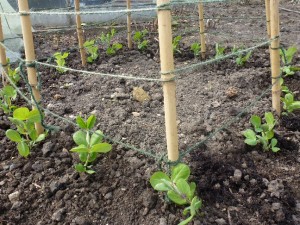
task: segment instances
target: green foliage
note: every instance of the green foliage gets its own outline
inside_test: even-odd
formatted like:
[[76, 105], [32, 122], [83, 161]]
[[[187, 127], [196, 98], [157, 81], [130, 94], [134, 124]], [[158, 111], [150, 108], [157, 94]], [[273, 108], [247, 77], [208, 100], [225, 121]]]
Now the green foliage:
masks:
[[110, 56], [111, 55], [115, 55], [118, 50], [122, 49], [123, 45], [119, 43], [112, 43], [112, 40], [116, 33], [116, 31], [117, 30], [113, 29], [111, 31], [106, 34], [102, 33], [100, 37], [101, 44], [102, 43], [103, 43], [106, 49], [106, 54]]
[[10, 63], [9, 65], [10, 60], [11, 59], [7, 58], [8, 67], [7, 65], [8, 73], [8, 75], [11, 81], [15, 84], [17, 84], [19, 81], [21, 77], [20, 76], [19, 71], [19, 67], [18, 67], [14, 69], [11, 68]]
[[179, 164], [172, 168], [171, 174], [170, 178], [168, 175], [161, 171], [156, 172], [151, 176], [150, 181], [151, 185], [155, 190], [160, 191], [166, 192], [169, 199], [173, 202], [179, 205], [190, 205], [184, 209], [183, 214], [186, 215], [191, 215], [178, 225], [184, 225], [189, 223], [194, 217], [198, 212], [202, 205], [202, 201], [195, 195], [196, 185], [194, 182], [188, 183], [188, 179], [190, 175], [190, 169], [187, 165], [183, 164]]
[[106, 153], [112, 150], [112, 146], [108, 143], [102, 143], [103, 133], [99, 130], [95, 131], [91, 136], [91, 131], [95, 125], [96, 119], [95, 115], [91, 115], [86, 121], [79, 116], [75, 119], [78, 126], [83, 130], [76, 131], [73, 135], [73, 140], [78, 145], [70, 150], [72, 152], [78, 153], [81, 163], [75, 165], [75, 169], [79, 172], [85, 172], [89, 174], [95, 173], [95, 171], [91, 169], [91, 165], [87, 165], [96, 160], [99, 153]]
[[286, 111], [282, 114], [286, 114], [291, 113], [295, 110], [299, 110], [300, 108], [300, 101], [296, 101], [295, 102], [293, 93], [289, 92], [290, 93], [285, 94], [284, 98], [281, 98], [281, 100], [283, 103], [283, 109]]
[[281, 69], [285, 76], [290, 76], [295, 74], [295, 71], [299, 71], [300, 69], [299, 67], [295, 67], [291, 65], [295, 54], [297, 53], [297, 48], [296, 46], [292, 46], [287, 49], [280, 49], [280, 54], [282, 61], [284, 65]]
[[[236, 60], [236, 64], [240, 66], [244, 66], [245, 64], [249, 59], [251, 57], [252, 51], [250, 51], [246, 53], [239, 53], [237, 56]], [[232, 50], [233, 53], [235, 53], [242, 50], [242, 48], [238, 48], [234, 47]]]
[[[69, 53], [67, 52], [62, 53], [60, 52], [56, 52], [53, 56], [55, 59], [56, 64], [57, 62], [57, 66], [61, 67], [65, 67], [66, 63], [66, 59], [69, 55]], [[66, 69], [62, 68], [56, 68], [58, 72], [59, 71], [61, 73], [67, 72], [66, 71]]]
[[182, 40], [182, 36], [178, 36], [174, 37], [174, 38], [172, 42], [173, 50], [174, 54], [176, 52], [180, 54], [181, 54], [180, 47], [180, 41]]
[[26, 157], [30, 154], [30, 150], [35, 144], [44, 140], [46, 136], [46, 133], [45, 133], [38, 135], [35, 129], [34, 123], [42, 122], [41, 121], [39, 111], [36, 109], [30, 111], [28, 108], [24, 107], [20, 107], [20, 108], [15, 109], [13, 113], [13, 117], [9, 117], [9, 120], [16, 126], [16, 130], [10, 129], [6, 131], [6, 136], [12, 141], [17, 143], [17, 148], [21, 156]]
[[215, 47], [216, 55], [215, 53], [215, 58], [220, 58], [218, 57], [224, 56], [225, 48], [226, 47], [223, 47], [217, 43], [216, 43]]
[[191, 46], [191, 51], [193, 51], [194, 55], [195, 58], [200, 55], [201, 47], [202, 46], [198, 43], [193, 43]]
[[248, 129], [243, 132], [243, 134], [245, 137], [245, 143], [251, 146], [254, 146], [258, 144], [262, 144], [263, 150], [266, 151], [271, 149], [273, 152], [277, 152], [281, 149], [277, 147], [276, 148], [277, 142], [278, 142], [276, 138], [274, 138], [274, 128], [276, 124], [276, 119], [275, 121], [273, 114], [270, 112], [266, 112], [268, 113], [265, 113], [264, 119], [266, 123], [262, 124], [262, 120], [259, 116], [255, 115], [251, 117], [250, 121], [254, 129]]
[[17, 91], [11, 86], [7, 85], [8, 86], [4, 86], [0, 91], [0, 107], [6, 115], [7, 114], [12, 113], [16, 106], [13, 105], [12, 102], [13, 101], [16, 99], [17, 95]]
[[90, 55], [87, 57], [87, 61], [90, 63], [93, 63], [99, 56], [98, 52], [99, 48], [95, 43], [95, 40], [89, 40], [84, 43], [84, 47], [88, 53]]
[[134, 42], [138, 43], [137, 44], [138, 49], [142, 51], [147, 49], [149, 42], [149, 40], [145, 40], [145, 36], [148, 34], [148, 30], [146, 29], [142, 30], [144, 31], [139, 31], [135, 32], [134, 36], [133, 37]]

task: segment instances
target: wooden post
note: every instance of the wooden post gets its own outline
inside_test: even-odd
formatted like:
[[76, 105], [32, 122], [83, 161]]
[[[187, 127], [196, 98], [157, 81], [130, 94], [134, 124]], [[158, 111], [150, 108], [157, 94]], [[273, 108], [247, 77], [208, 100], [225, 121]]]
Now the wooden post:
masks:
[[[80, 14], [76, 14], [76, 18], [77, 32], [79, 46], [82, 63], [82, 66], [86, 66], [86, 53], [84, 47], [83, 32], [81, 22], [81, 18]], [[75, 0], [75, 12], [78, 13], [80, 12], [80, 0]]]
[[[132, 49], [132, 43], [131, 28], [131, 12], [128, 12], [127, 15], [127, 34], [128, 48], [131, 49]], [[131, 8], [131, 0], [127, 0], [127, 9], [130, 10]]]
[[[174, 80], [173, 81], [165, 82], [163, 83], [164, 101], [165, 119], [166, 133], [168, 156], [169, 161], [174, 161], [178, 160], [179, 155], [178, 148], [178, 136], [177, 132], [176, 111], [176, 84]], [[164, 80], [169, 80], [174, 78], [174, 74], [164, 74], [174, 70], [174, 63], [172, 41], [171, 18], [171, 11], [167, 9], [162, 9], [158, 9], [158, 23], [159, 41], [160, 55], [162, 78]], [[157, 0], [157, 6], [158, 6], [170, 3], [170, 0]]]
[[[33, 38], [31, 20], [29, 12], [29, 9], [28, 0], [18, 0], [19, 9], [20, 13], [21, 20], [21, 24], [23, 36], [25, 53], [27, 63], [31, 63], [36, 60], [35, 55]], [[38, 87], [38, 83], [36, 73], [36, 68], [31, 66], [32, 67], [27, 67], [28, 79], [29, 83], [32, 87], [33, 95], [37, 102], [40, 102], [41, 98], [40, 91], [39, 93]], [[35, 123], [35, 128], [38, 134], [44, 133], [44, 129], [41, 123]], [[33, 110], [35, 108], [34, 104], [33, 106]]]
[[269, 39], [271, 34], [270, 31], [270, 0], [265, 0], [265, 4], [266, 16], [266, 18], [267, 32]]
[[272, 84], [273, 84], [272, 89], [272, 106], [276, 111], [279, 116], [281, 112], [280, 102], [281, 88], [281, 86], [279, 81], [279, 77], [281, 73], [280, 68], [280, 49], [279, 51], [280, 44], [279, 33], [280, 29], [279, 24], [279, 0], [270, 0], [270, 31], [271, 39], [277, 38], [271, 42], [270, 53], [271, 62]]
[[[2, 80], [3, 88], [6, 84], [7, 85], [6, 79], [5, 78], [7, 74], [8, 76], [8, 67], [7, 63], [6, 52], [5, 48], [1, 45], [0, 46], [0, 62], [2, 66]], [[4, 43], [4, 38], [2, 25], [1, 16], [0, 17], [0, 42], [3, 43]]]
[[203, 59], [205, 59], [206, 49], [205, 36], [205, 32], [204, 15], [203, 4], [201, 1], [198, 6], [199, 14], [199, 19], [200, 35], [201, 51], [202, 60]]

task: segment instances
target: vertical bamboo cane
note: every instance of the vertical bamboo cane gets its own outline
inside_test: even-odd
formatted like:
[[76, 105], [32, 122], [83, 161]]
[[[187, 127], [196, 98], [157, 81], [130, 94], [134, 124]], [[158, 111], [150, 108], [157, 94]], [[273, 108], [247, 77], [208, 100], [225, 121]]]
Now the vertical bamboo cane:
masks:
[[265, 4], [266, 16], [266, 18], [267, 32], [269, 39], [271, 34], [270, 31], [270, 0], [265, 0]]
[[[131, 49], [132, 49], [132, 43], [131, 28], [131, 12], [128, 12], [127, 15], [127, 34], [128, 48]], [[127, 0], [127, 9], [130, 10], [131, 8], [131, 0]]]
[[198, 6], [199, 12], [199, 22], [200, 34], [201, 50], [201, 55], [203, 59], [205, 59], [206, 49], [205, 37], [205, 33], [204, 16], [203, 4], [201, 1]]
[[81, 21], [81, 17], [79, 13], [80, 11], [80, 0], [75, 0], [75, 7], [76, 17], [77, 33], [79, 46], [82, 63], [82, 66], [86, 66], [86, 53], [84, 49], [83, 31], [82, 28]]
[[[7, 63], [6, 52], [5, 48], [1, 45], [0, 46], [0, 62], [2, 66], [2, 82], [3, 86], [7, 85], [6, 79], [5, 78], [7, 74], [8, 76], [8, 67]], [[0, 42], [3, 43], [4, 43], [4, 38], [2, 25], [1, 16], [0, 17]]]
[[[19, 9], [21, 18], [21, 24], [24, 42], [24, 45], [26, 60], [29, 64], [30, 63], [35, 61], [35, 54], [34, 47], [33, 36], [31, 28], [31, 17], [30, 19], [28, 0], [18, 0]], [[38, 83], [36, 73], [36, 68], [34, 67], [27, 67], [28, 79], [29, 83], [32, 87], [33, 95], [38, 103], [41, 99], [41, 96], [37, 86], [38, 86]], [[43, 133], [44, 129], [41, 123], [35, 123], [35, 128], [38, 134], [39, 134]], [[34, 110], [35, 106], [33, 106]]]
[[280, 48], [279, 32], [280, 28], [279, 27], [279, 0], [270, 0], [270, 31], [271, 39], [277, 38], [271, 42], [270, 53], [271, 62], [272, 82], [273, 86], [272, 87], [272, 106], [276, 111], [279, 116], [281, 112], [280, 102], [281, 88], [281, 86], [279, 80], [279, 75], [281, 74], [280, 67], [280, 57], [279, 46]]
[[[176, 86], [175, 81], [163, 82], [164, 101], [165, 119], [166, 133], [168, 156], [169, 161], [175, 161], [179, 158], [178, 145], [178, 139], [176, 117], [176, 94], [175, 96]], [[171, 18], [171, 14], [170, 10], [166, 9], [158, 9], [158, 23], [159, 41], [160, 55], [162, 78], [164, 80], [169, 80], [174, 78], [174, 74], [163, 74], [174, 70], [174, 63], [172, 41]], [[157, 0], [157, 6], [158, 6], [170, 3], [170, 0]]]

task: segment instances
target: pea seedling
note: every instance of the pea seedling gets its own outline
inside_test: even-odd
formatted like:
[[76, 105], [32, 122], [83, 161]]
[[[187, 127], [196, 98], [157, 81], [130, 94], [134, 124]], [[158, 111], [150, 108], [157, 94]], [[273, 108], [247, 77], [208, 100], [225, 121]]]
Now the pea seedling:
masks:
[[8, 67], [7, 66], [8, 70], [8, 75], [11, 81], [15, 84], [17, 84], [19, 81], [21, 77], [20, 76], [19, 71], [19, 67], [18, 67], [14, 69], [12, 69], [9, 63], [10, 61], [11, 60], [7, 59]]
[[88, 53], [90, 55], [87, 57], [87, 61], [90, 63], [93, 63], [99, 56], [98, 51], [99, 47], [95, 44], [95, 40], [88, 40], [90, 41], [86, 41], [83, 46], [84, 46], [84, 47]]
[[177, 166], [173, 167], [171, 173], [171, 178], [165, 173], [161, 171], [156, 172], [151, 176], [150, 181], [151, 185], [155, 190], [160, 191], [166, 192], [169, 199], [173, 202], [179, 205], [190, 205], [183, 210], [183, 215], [191, 215], [186, 219], [178, 224], [180, 225], [184, 225], [189, 223], [197, 214], [202, 205], [202, 201], [195, 195], [196, 185], [194, 182], [188, 183], [188, 179], [190, 175], [190, 169], [187, 165], [183, 164], [178, 164]]
[[173, 40], [172, 44], [173, 48], [173, 52], [175, 53], [176, 52], [180, 54], [181, 54], [180, 47], [179, 49], [180, 45], [180, 41], [182, 40], [182, 36], [176, 36]]
[[[241, 53], [237, 54], [236, 63], [239, 66], [244, 66], [245, 64], [249, 59], [251, 57], [252, 51], [250, 51], [246, 53]], [[235, 53], [241, 50], [242, 50], [242, 48], [238, 48], [234, 47], [232, 50], [232, 53]]]
[[225, 49], [225, 47], [223, 47], [217, 43], [216, 43], [215, 47], [216, 53], [215, 58], [218, 58], [224, 55]]
[[0, 103], [0, 107], [6, 115], [10, 113], [14, 111], [13, 110], [17, 107], [12, 104], [12, 101], [16, 99], [17, 95], [17, 91], [11, 86], [7, 85], [8, 86], [4, 86], [0, 91], [0, 96], [1, 98]]
[[283, 114], [288, 115], [286, 114], [291, 113], [295, 110], [299, 110], [300, 108], [300, 101], [294, 101], [294, 96], [291, 92], [286, 94], [285, 94], [284, 98], [281, 98], [281, 100], [283, 103], [283, 109], [287, 112], [283, 112]]
[[280, 49], [280, 54], [282, 61], [284, 65], [281, 69], [285, 75], [286, 76], [294, 75], [295, 73], [295, 71], [300, 71], [300, 68], [291, 65], [295, 54], [297, 53], [297, 47], [293, 46], [291, 48], [290, 46], [287, 50], [285, 49]]
[[79, 116], [75, 119], [78, 126], [83, 130], [76, 131], [73, 135], [73, 140], [78, 146], [71, 149], [70, 152], [74, 152], [79, 154], [79, 158], [82, 163], [76, 164], [75, 169], [79, 172], [85, 172], [89, 174], [95, 173], [95, 171], [91, 169], [91, 165], [88, 164], [95, 161], [99, 153], [106, 153], [112, 150], [112, 146], [108, 143], [102, 143], [103, 137], [103, 133], [99, 130], [95, 131], [91, 136], [91, 133], [96, 121], [95, 115], [91, 115], [86, 121]]
[[59, 67], [56, 68], [58, 72], [59, 71], [61, 73], [63, 73], [67, 71], [66, 69], [60, 67], [65, 67], [66, 63], [66, 59], [69, 55], [69, 53], [68, 52], [60, 53], [62, 52], [57, 52], [53, 55], [55, 59], [55, 61]]
[[118, 50], [122, 49], [123, 45], [119, 43], [111, 43], [114, 36], [115, 36], [116, 32], [115, 28], [114, 30], [113, 28], [110, 32], [105, 35], [103, 32], [101, 35], [100, 40], [105, 46], [106, 50], [106, 54], [109, 55], [115, 55]]
[[278, 142], [276, 138], [274, 138], [274, 128], [276, 124], [276, 119], [275, 121], [273, 114], [270, 112], [266, 112], [264, 118], [266, 122], [267, 123], [263, 124], [262, 125], [262, 121], [260, 117], [256, 115], [253, 115], [250, 120], [250, 121], [254, 128], [254, 130], [250, 129], [245, 130], [242, 134], [246, 137], [245, 142], [245, 143], [251, 146], [255, 146], [258, 144], [262, 144], [263, 150], [266, 151], [270, 150], [270, 148], [273, 152], [277, 152], [281, 149], [277, 147], [276, 146]]
[[191, 46], [191, 51], [193, 51], [194, 55], [195, 58], [200, 55], [201, 47], [202, 46], [198, 43], [193, 43]]
[[13, 113], [13, 117], [9, 117], [9, 120], [15, 125], [17, 129], [16, 130], [10, 129], [6, 131], [6, 136], [12, 141], [17, 143], [17, 148], [19, 152], [20, 155], [26, 158], [30, 153], [31, 148], [37, 143], [42, 141], [46, 138], [46, 133], [45, 133], [38, 135], [35, 129], [34, 123], [41, 122], [40, 112], [36, 109], [35, 109], [31, 111], [27, 108], [25, 107], [21, 107], [16, 109], [15, 109]]
[[134, 36], [133, 37], [134, 42], [138, 43], [137, 44], [138, 49], [142, 51], [147, 49], [149, 42], [149, 40], [145, 40], [145, 36], [149, 33], [148, 32], [145, 28], [143, 31], [139, 31], [135, 32]]

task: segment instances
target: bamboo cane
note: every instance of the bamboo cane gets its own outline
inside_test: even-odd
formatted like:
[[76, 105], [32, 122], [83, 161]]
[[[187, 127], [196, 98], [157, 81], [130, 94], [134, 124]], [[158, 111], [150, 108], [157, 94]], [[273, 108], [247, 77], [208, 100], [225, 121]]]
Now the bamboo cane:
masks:
[[270, 31], [270, 0], [265, 0], [265, 3], [266, 17], [267, 33], [269, 38], [270, 38], [270, 34], [271, 36]]
[[[166, 82], [163, 83], [164, 101], [165, 119], [166, 133], [168, 156], [169, 161], [174, 161], [178, 160], [179, 155], [178, 148], [178, 138], [176, 118], [176, 98], [175, 94], [176, 88], [176, 84], [174, 80]], [[174, 70], [174, 63], [172, 41], [171, 18], [171, 14], [170, 10], [161, 8], [157, 11], [158, 17], [158, 23], [159, 41], [160, 55], [162, 78], [164, 80], [170, 80], [174, 78], [174, 74], [167, 73]], [[170, 0], [157, 0], [157, 6], [166, 5], [170, 3]]]
[[[7, 85], [6, 79], [5, 78], [7, 74], [8, 76], [8, 67], [7, 63], [8, 63], [7, 61], [6, 52], [5, 48], [1, 45], [0, 46], [0, 62], [2, 66], [2, 80], [3, 88], [6, 84]], [[1, 15], [0, 18], [0, 42], [3, 43], [4, 43], [3, 27], [2, 26]]]
[[[127, 34], [128, 48], [131, 49], [132, 49], [132, 43], [131, 28], [131, 12], [128, 12], [127, 15]], [[130, 10], [131, 8], [131, 0], [127, 0], [127, 9]]]
[[81, 21], [81, 17], [79, 13], [80, 13], [80, 0], [75, 0], [75, 7], [76, 17], [77, 33], [79, 46], [82, 63], [82, 66], [86, 66], [86, 53], [84, 49], [83, 31], [82, 28]]
[[270, 0], [270, 31], [271, 39], [276, 39], [271, 42], [270, 53], [271, 62], [272, 84], [273, 84], [272, 89], [272, 107], [274, 108], [278, 115], [280, 115], [281, 111], [280, 103], [281, 87], [279, 80], [279, 77], [281, 73], [280, 68], [280, 54], [279, 49], [280, 45], [279, 32], [280, 27], [279, 26], [279, 0]]
[[[34, 62], [36, 57], [35, 56], [33, 37], [32, 31], [31, 28], [31, 17], [30, 19], [28, 0], [18, 0], [19, 9], [21, 18], [21, 24], [24, 42], [24, 45], [26, 60], [29, 64]], [[32, 87], [33, 95], [37, 102], [40, 102], [41, 98], [40, 91], [39, 93], [38, 87], [38, 83], [36, 73], [36, 68], [33, 66], [29, 66], [27, 67], [28, 79], [29, 83]], [[38, 134], [38, 135], [43, 133], [44, 129], [41, 123], [35, 123], [35, 128]], [[34, 104], [33, 106], [32, 105], [33, 109], [35, 108]]]
[[202, 59], [205, 59], [206, 49], [205, 36], [205, 32], [204, 17], [204, 13], [203, 4], [201, 1], [198, 6], [199, 12], [199, 21], [200, 35], [201, 49], [201, 53]]

